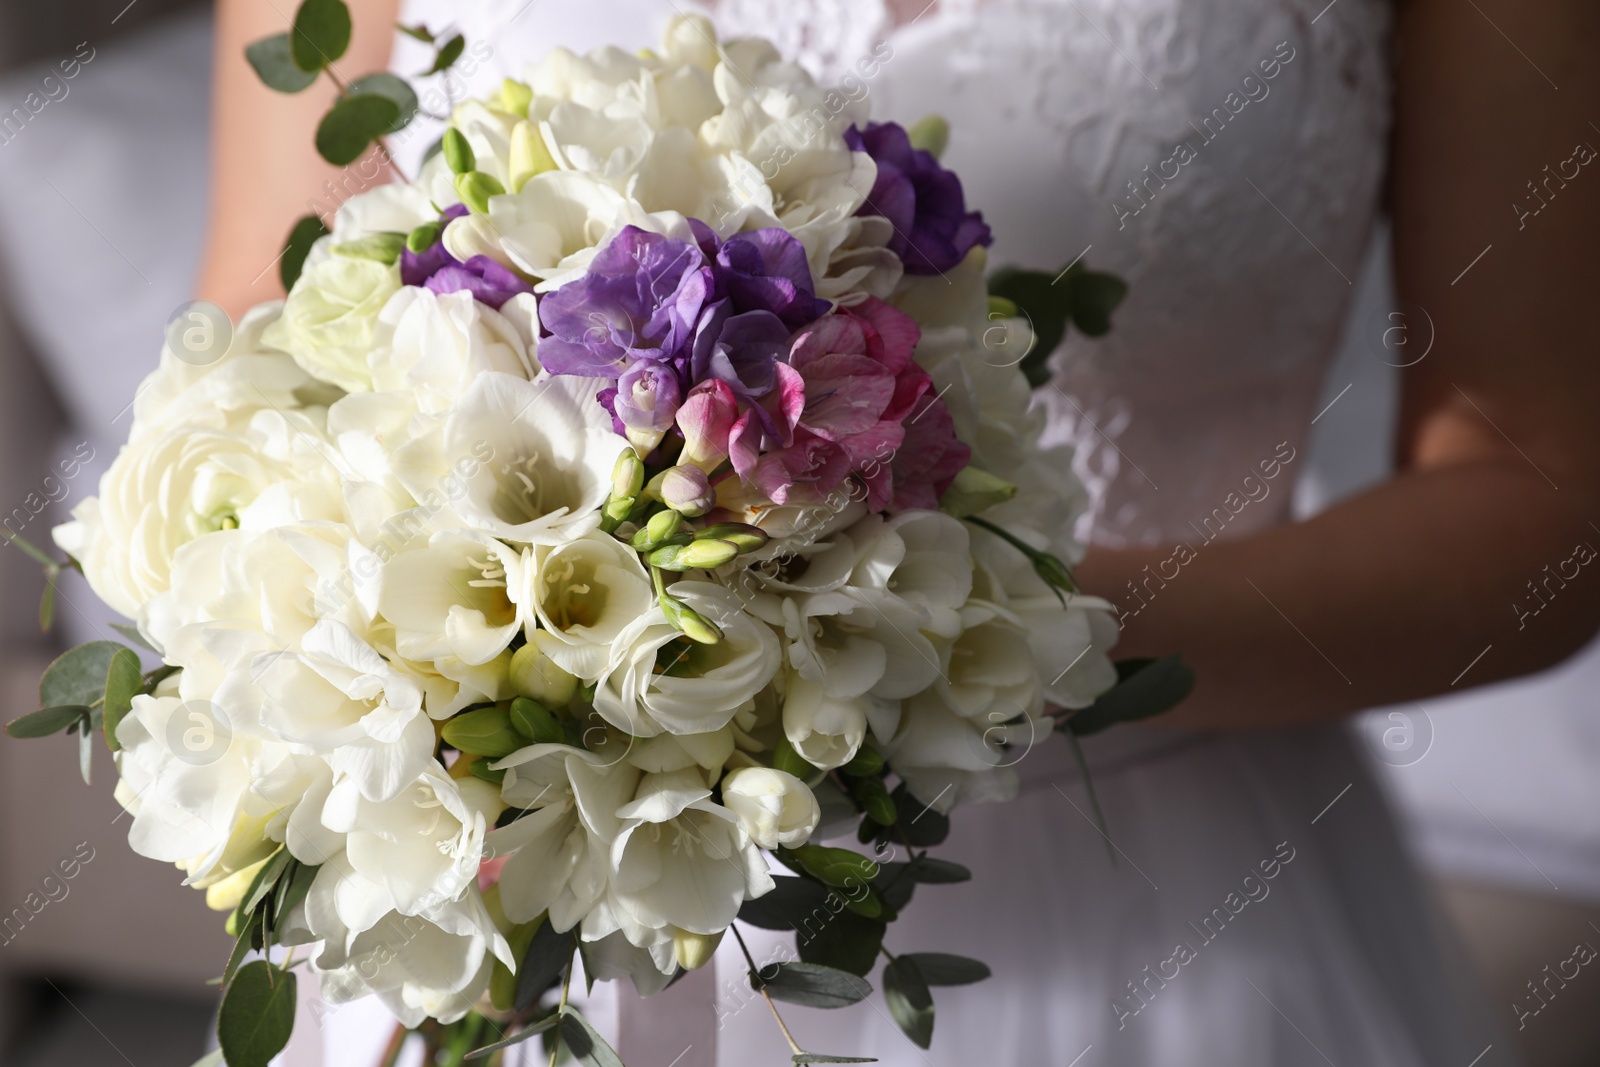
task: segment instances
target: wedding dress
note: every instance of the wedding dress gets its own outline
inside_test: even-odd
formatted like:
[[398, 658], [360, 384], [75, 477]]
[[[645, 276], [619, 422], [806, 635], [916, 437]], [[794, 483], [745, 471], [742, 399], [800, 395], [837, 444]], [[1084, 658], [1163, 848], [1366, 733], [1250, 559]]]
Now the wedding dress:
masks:
[[[1378, 0], [949, 0], [893, 15], [880, 0], [721, 0], [713, 12], [722, 34], [763, 33], [824, 77], [864, 84], [875, 117], [909, 122], [937, 112], [953, 129], [946, 159], [995, 230], [994, 261], [1055, 270], [1075, 259], [1124, 276], [1132, 288], [1107, 339], [1072, 338], [1053, 358], [1054, 380], [1039, 391], [1056, 439], [1072, 443], [1094, 500], [1083, 531], [1105, 545], [1187, 542], [1192, 549], [1285, 521], [1319, 390], [1375, 220], [1389, 116], [1388, 6]], [[897, 1031], [880, 999], [840, 1012], [784, 1006], [786, 1019], [805, 1048], [909, 1065], [1330, 1064], [1388, 1067], [1513, 1063], [1513, 1052], [1460, 984], [1381, 798], [1346, 728], [1331, 726], [1239, 737], [1115, 731], [1087, 747], [1110, 842], [1094, 827], [1084, 786], [1061, 741], [1043, 742], [1022, 760], [1023, 794], [1011, 805], [960, 808], [942, 855], [976, 872], [968, 884], [923, 887], [891, 931], [892, 951], [949, 951], [986, 960], [995, 976], [977, 985], [938, 990], [934, 1047], [919, 1051]], [[729, 938], [711, 976], [702, 972], [650, 1002], [598, 987], [588, 1010], [621, 1037], [630, 1067], [711, 1065], [739, 1066], [787, 1062], [788, 1052]], [[481, 93], [552, 45], [649, 47], [675, 0], [491, 0], [468, 5], [412, 0], [406, 22], [456, 23], [478, 47], [468, 85]], [[325, 1016], [326, 1063], [361, 1064], [350, 1041], [380, 1048], [390, 1029], [370, 1006], [351, 1006]], [[1134, 611], [1183, 575], [1176, 563], [1135, 590], [1104, 592]], [[754, 930], [750, 950], [764, 961], [786, 939]], [[395, 69], [423, 69], [425, 55], [407, 45]], [[637, 1038], [642, 1018], [673, 1031]]]

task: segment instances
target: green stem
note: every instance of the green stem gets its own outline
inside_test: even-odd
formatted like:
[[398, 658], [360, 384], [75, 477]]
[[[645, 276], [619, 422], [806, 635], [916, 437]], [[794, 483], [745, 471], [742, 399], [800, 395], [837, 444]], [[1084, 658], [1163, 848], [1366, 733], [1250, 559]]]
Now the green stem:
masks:
[[777, 1008], [760, 977], [759, 971], [737, 927], [730, 925], [729, 929], [733, 934], [747, 962], [753, 981], [762, 982], [759, 989], [770, 1010], [781, 1032], [796, 1057], [804, 1055], [804, 1051], [798, 1044], [779, 1013]]
[[1078, 737], [1069, 727], [1066, 731], [1066, 736], [1073, 753], [1076, 764], [1083, 779], [1087, 797], [1097, 829], [1106, 843], [1107, 855], [1114, 869], [1117, 865], [1117, 857], [1108, 832], [1105, 819], [1094, 788], [1089, 768]]

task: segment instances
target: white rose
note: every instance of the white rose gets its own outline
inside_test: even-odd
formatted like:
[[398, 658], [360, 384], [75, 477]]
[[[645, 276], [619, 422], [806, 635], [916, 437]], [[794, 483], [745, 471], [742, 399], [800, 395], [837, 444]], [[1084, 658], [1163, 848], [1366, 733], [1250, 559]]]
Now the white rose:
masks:
[[262, 337], [264, 343], [289, 353], [310, 375], [351, 392], [368, 391], [374, 388], [368, 360], [380, 311], [401, 286], [398, 267], [366, 258], [333, 254], [315, 262], [309, 261], [287, 298], [282, 315], [265, 330]]
[[[655, 605], [619, 633], [593, 699], [596, 711], [618, 729], [643, 738], [659, 733], [696, 734], [718, 730], [771, 680], [780, 663], [779, 642], [769, 627], [743, 611], [737, 597], [721, 586], [690, 579], [673, 584], [670, 593], [722, 628], [724, 638], [715, 645], [701, 645], [686, 639]], [[663, 666], [657, 655], [668, 645], [674, 646]]]
[[203, 409], [161, 431], [142, 434], [123, 448], [101, 480], [99, 498], [90, 498], [73, 510], [74, 520], [54, 530], [56, 543], [80, 562], [93, 590], [114, 610], [137, 620], [150, 600], [168, 588], [174, 554], [182, 545], [214, 531], [236, 527], [259, 529], [307, 521], [342, 521], [337, 474], [329, 464], [331, 449], [322, 431], [320, 410], [298, 412], [256, 411], [246, 422], [215, 409]]
[[729, 772], [722, 781], [722, 802], [738, 816], [741, 826], [759, 847], [770, 850], [782, 846], [792, 847], [805, 843], [820, 821], [820, 808], [810, 789], [793, 774], [765, 767], [747, 767]]
[[518, 330], [503, 315], [462, 291], [439, 295], [423, 288], [406, 287], [389, 300], [379, 315], [369, 359], [373, 390], [411, 393], [420, 411], [430, 414], [447, 410], [480, 374], [493, 370], [529, 379], [533, 373], [533, 362]]

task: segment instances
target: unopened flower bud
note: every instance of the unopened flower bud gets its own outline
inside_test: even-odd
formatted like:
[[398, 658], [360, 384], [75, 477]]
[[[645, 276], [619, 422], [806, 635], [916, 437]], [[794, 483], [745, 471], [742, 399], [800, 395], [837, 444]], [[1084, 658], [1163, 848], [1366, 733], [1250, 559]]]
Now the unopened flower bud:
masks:
[[1045, 582], [1055, 588], [1076, 592], [1076, 584], [1069, 570], [1061, 560], [1051, 554], [1039, 552], [1035, 554], [1032, 561], [1034, 570]]
[[720, 931], [714, 934], [701, 934], [676, 928], [673, 936], [675, 961], [685, 970], [696, 970], [711, 960], [726, 931]]
[[444, 741], [464, 753], [497, 759], [509, 755], [525, 746], [526, 742], [512, 727], [507, 709], [496, 705], [460, 714], [446, 722], [441, 731]]
[[556, 744], [565, 743], [566, 739], [564, 731], [551, 712], [542, 704], [524, 697], [517, 697], [511, 703], [509, 713], [512, 726], [533, 744]]
[[406, 239], [406, 248], [415, 254], [422, 254], [438, 243], [447, 224], [446, 220], [436, 220], [422, 224], [411, 230]]
[[369, 259], [388, 265], [393, 265], [399, 258], [407, 240], [407, 235], [396, 232], [378, 232], [354, 241], [332, 245], [331, 252], [348, 257]]
[[524, 83], [508, 77], [503, 80], [499, 92], [499, 101], [501, 109], [520, 118], [526, 116], [533, 100], [534, 94], [532, 88]]
[[714, 569], [728, 563], [739, 554], [739, 546], [727, 541], [711, 539], [707, 540], [696, 540], [687, 545], [666, 545], [651, 552], [647, 558], [650, 565], [666, 570], [679, 571], [698, 569]]
[[509, 680], [514, 692], [549, 707], [562, 707], [573, 701], [578, 685], [577, 678], [550, 659], [541, 646], [541, 638], [546, 632], [536, 631], [528, 643], [512, 655], [509, 671]]
[[643, 490], [645, 470], [643, 462], [635, 451], [630, 448], [622, 451], [615, 462], [612, 473], [611, 492], [613, 497], [632, 500], [638, 497]]
[[459, 176], [472, 172], [477, 168], [475, 154], [467, 138], [457, 129], [453, 127], [446, 130], [441, 140], [441, 150], [452, 172]]
[[913, 148], [927, 151], [937, 159], [941, 156], [947, 146], [950, 132], [948, 122], [939, 115], [929, 115], [915, 123], [908, 132], [908, 138]]
[[475, 214], [487, 214], [489, 198], [505, 194], [505, 189], [497, 179], [485, 172], [473, 170], [456, 176], [454, 186], [463, 203]]
[[665, 472], [660, 484], [660, 495], [663, 502], [674, 511], [691, 518], [703, 515], [715, 504], [715, 493], [705, 472], [698, 467], [678, 464]]
[[661, 604], [668, 620], [688, 638], [700, 644], [711, 645], [719, 643], [723, 637], [722, 630], [708, 619], [679, 600], [670, 596], [662, 597]]
[[528, 120], [516, 124], [512, 129], [508, 160], [508, 171], [513, 191], [519, 191], [529, 178], [548, 171], [555, 170], [557, 166], [538, 127]]
[[758, 527], [744, 523], [730, 522], [711, 525], [695, 535], [697, 539], [707, 538], [725, 540], [737, 546], [742, 553], [756, 550], [764, 546], [771, 539], [766, 532]]

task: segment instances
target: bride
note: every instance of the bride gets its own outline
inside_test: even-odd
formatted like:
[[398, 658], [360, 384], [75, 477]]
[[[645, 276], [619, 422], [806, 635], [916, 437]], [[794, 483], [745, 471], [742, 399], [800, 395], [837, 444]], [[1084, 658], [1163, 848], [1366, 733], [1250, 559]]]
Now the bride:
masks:
[[[1023, 795], [1007, 807], [962, 809], [943, 854], [979, 872], [966, 885], [926, 887], [895, 929], [909, 945], [979, 957], [995, 970], [989, 982], [939, 992], [935, 1044], [925, 1055], [901, 1037], [881, 1007], [785, 1013], [807, 1045], [897, 1064], [1100, 1065], [1169, 1064], [1508, 1065], [1516, 1057], [1497, 1019], [1477, 1003], [1398, 842], [1390, 815], [1342, 720], [1352, 712], [1528, 673], [1568, 656], [1600, 625], [1600, 598], [1577, 589], [1524, 629], [1504, 606], [1590, 532], [1600, 494], [1600, 381], [1579, 314], [1596, 268], [1600, 201], [1552, 167], [1590, 137], [1600, 16], [1581, 0], [1526, 5], [1370, 0], [723, 0], [711, 9], [723, 35], [769, 35], [827, 79], [853, 78], [880, 119], [944, 115], [954, 132], [945, 158], [995, 231], [995, 261], [1053, 270], [1078, 259], [1128, 279], [1131, 291], [1107, 339], [1071, 338], [1053, 357], [1054, 379], [1036, 394], [1093, 493], [1084, 528], [1095, 543], [1080, 576], [1121, 610], [1120, 656], [1182, 652], [1199, 673], [1194, 696], [1160, 726], [1098, 737], [1088, 754], [1116, 862], [1109, 862], [1081, 780], [1060, 744], [1040, 745], [1022, 761]], [[247, 42], [286, 29], [286, 7], [222, 0], [219, 13], [212, 232], [201, 292], [235, 312], [267, 297], [284, 225], [339, 177], [314, 158], [309, 135], [327, 100], [264, 91], [241, 59]], [[1287, 518], [1325, 368], [1339, 341], [1356, 274], [1382, 206], [1392, 214], [1401, 310], [1433, 345], [1404, 375], [1398, 477], [1305, 523]], [[691, 0], [462, 0], [362, 0], [347, 69], [416, 72], [425, 62], [390, 25], [456, 23], [470, 41], [470, 89], [482, 92], [550, 47], [645, 46]], [[744, 985], [740, 960], [729, 955], [653, 1001], [621, 1004], [621, 1049], [630, 1066], [783, 1063], [785, 1044]], [[364, 1006], [318, 1010], [289, 1054], [294, 1064], [372, 1064], [393, 1027]]]

